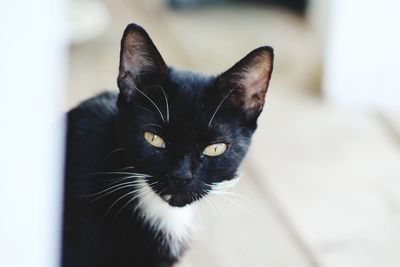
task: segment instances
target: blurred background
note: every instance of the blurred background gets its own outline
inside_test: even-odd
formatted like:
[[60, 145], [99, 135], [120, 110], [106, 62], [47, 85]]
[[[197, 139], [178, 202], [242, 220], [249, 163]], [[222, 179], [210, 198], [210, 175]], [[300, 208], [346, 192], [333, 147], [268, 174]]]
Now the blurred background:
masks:
[[[119, 57], [119, 42], [126, 24], [134, 22], [146, 28], [168, 65], [213, 74], [223, 72], [256, 47], [269, 44], [275, 48], [275, 67], [266, 103], [252, 147], [241, 171], [243, 175], [234, 193], [224, 198], [217, 196], [210, 203], [198, 203], [197, 226], [192, 247], [177, 266], [182, 267], [210, 266], [227, 267], [245, 266], [306, 267], [400, 267], [400, 86], [398, 80], [400, 65], [400, 38], [398, 33], [400, 2], [395, 0], [374, 1], [370, 0], [297, 0], [242, 1], [236, 0], [39, 0], [34, 3], [8, 3], [0, 12], [2, 34], [0, 75], [0, 137], [0, 207], [5, 220], [0, 223], [0, 266], [54, 266], [57, 259], [60, 206], [62, 128], [56, 123], [63, 113], [85, 99], [105, 90], [117, 90], [116, 81]], [[28, 170], [28, 176], [21, 177], [21, 170]], [[29, 251], [32, 244], [38, 251]]]

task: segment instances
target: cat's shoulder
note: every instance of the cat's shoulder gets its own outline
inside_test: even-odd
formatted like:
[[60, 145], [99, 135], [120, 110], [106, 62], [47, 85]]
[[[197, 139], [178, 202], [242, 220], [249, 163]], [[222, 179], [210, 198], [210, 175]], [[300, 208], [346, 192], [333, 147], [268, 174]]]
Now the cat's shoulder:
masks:
[[118, 113], [118, 109], [116, 104], [118, 93], [107, 91], [84, 101], [67, 113], [67, 118], [68, 138], [85, 138], [89, 137], [94, 139], [105, 138], [112, 132], [114, 123]]
[[79, 105], [72, 109], [68, 112], [68, 116], [75, 116], [76, 113], [82, 116], [96, 117], [103, 116], [107, 116], [115, 114], [117, 111], [116, 101], [119, 93], [110, 91], [105, 91], [80, 103]]
[[68, 113], [68, 119], [90, 119], [92, 120], [97, 118], [102, 119], [108, 118], [114, 116], [118, 112], [116, 104], [118, 94], [117, 92], [105, 91], [80, 103], [79, 105], [72, 109]]

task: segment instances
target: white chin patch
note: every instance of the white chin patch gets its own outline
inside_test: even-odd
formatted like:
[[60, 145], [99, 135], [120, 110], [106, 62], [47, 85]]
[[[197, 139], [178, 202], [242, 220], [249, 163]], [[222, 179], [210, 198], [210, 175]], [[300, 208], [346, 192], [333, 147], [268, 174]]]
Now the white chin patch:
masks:
[[172, 195], [166, 195], [162, 196], [162, 199], [167, 202], [172, 198]]
[[164, 195], [162, 198], [153, 191], [147, 182], [143, 181], [143, 183], [138, 184], [138, 188], [144, 193], [139, 194], [138, 199], [138, 204], [137, 209], [139, 214], [155, 233], [163, 233], [166, 242], [168, 242], [171, 252], [175, 256], [180, 256], [190, 240], [190, 235], [192, 227], [193, 208], [190, 204], [183, 207], [171, 207], [166, 201], [171, 200], [171, 195]]

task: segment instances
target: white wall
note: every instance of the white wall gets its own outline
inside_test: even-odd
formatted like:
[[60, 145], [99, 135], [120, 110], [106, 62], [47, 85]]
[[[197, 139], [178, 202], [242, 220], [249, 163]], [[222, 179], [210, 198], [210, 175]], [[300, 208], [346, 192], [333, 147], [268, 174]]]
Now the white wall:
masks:
[[400, 110], [400, 85], [399, 81], [400, 61], [400, 36], [399, 32], [400, 20], [400, 0], [331, 0], [329, 19], [324, 81], [324, 92], [327, 99], [332, 103], [352, 107], [375, 107], [392, 110]]
[[42, 267], [53, 267], [58, 265], [60, 248], [59, 244], [62, 186], [62, 146], [63, 124], [61, 113], [61, 103], [65, 82], [64, 78], [66, 53], [66, 47], [63, 0], [31, 0], [15, 1], [2, 1], [0, 12], [0, 171], [0, 266], [9, 267], [17, 266]]

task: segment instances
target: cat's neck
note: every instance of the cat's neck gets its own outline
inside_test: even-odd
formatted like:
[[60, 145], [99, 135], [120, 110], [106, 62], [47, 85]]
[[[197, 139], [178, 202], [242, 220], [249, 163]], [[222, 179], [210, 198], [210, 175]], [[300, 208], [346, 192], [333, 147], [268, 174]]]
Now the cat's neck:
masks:
[[148, 226], [155, 235], [161, 235], [169, 249], [172, 256], [177, 257], [181, 255], [188, 245], [193, 226], [193, 207], [190, 205], [183, 207], [172, 207], [167, 203], [150, 188], [148, 184], [145, 182], [139, 186], [143, 189], [143, 193], [139, 195], [136, 209], [138, 214], [143, 220], [146, 226]]

